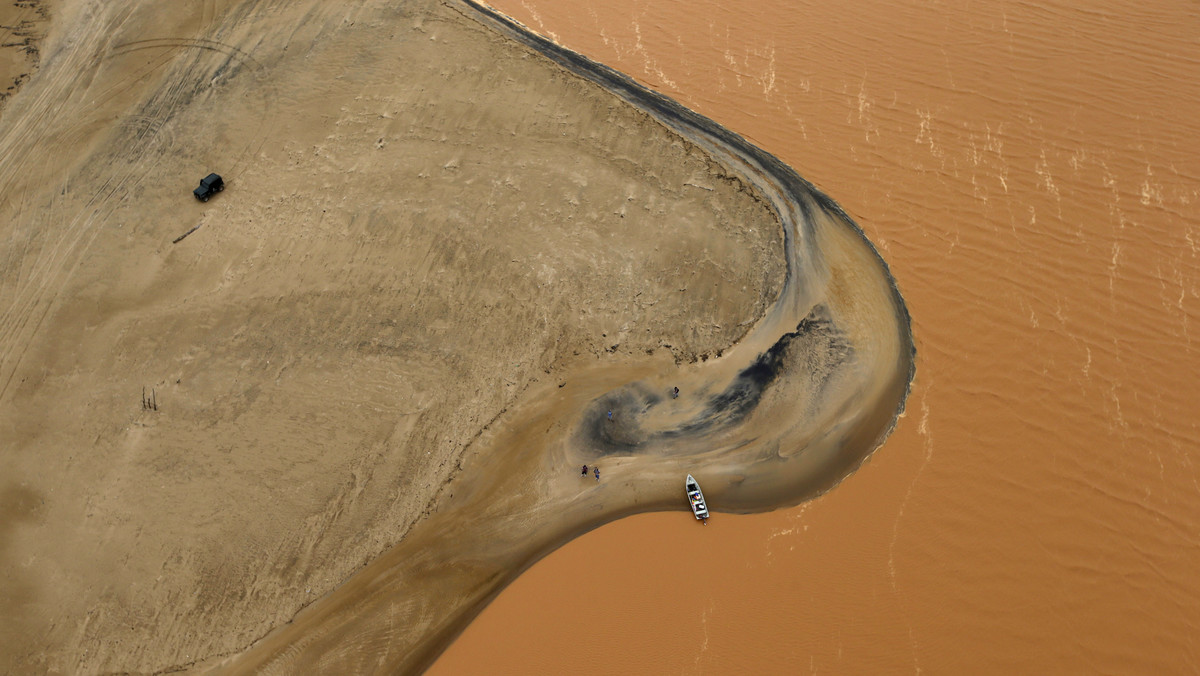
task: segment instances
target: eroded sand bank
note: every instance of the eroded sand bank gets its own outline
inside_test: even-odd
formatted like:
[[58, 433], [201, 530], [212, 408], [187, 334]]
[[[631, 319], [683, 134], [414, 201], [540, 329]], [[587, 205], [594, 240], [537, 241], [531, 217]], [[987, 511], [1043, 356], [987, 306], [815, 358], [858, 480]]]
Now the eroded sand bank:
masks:
[[[767, 155], [610, 72], [559, 52], [563, 65], [604, 79], [601, 87], [536, 53], [550, 48], [462, 4], [206, 3], [194, 9], [67, 2], [57, 8], [39, 72], [8, 102], [0, 130], [4, 274], [0, 284], [0, 390], [6, 529], [0, 561], [8, 576], [2, 643], [5, 667], [56, 671], [159, 670], [193, 666], [304, 668], [315, 661], [340, 671], [421, 668], [514, 575], [561, 542], [623, 514], [679, 508], [682, 469], [697, 474], [716, 509], [749, 511], [794, 503], [834, 485], [880, 443], [902, 404], [912, 366], [907, 316], [881, 260], [841, 212]], [[191, 183], [212, 169], [224, 173], [230, 188], [206, 206], [190, 200]], [[601, 483], [579, 481], [583, 461], [603, 467]], [[156, 397], [158, 411], [140, 407], [143, 385]]]

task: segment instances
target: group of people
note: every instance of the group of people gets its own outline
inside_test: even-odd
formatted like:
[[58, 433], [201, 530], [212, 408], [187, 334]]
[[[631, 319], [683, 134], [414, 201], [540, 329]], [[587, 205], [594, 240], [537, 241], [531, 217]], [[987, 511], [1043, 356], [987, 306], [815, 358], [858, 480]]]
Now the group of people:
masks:
[[[600, 471], [597, 465], [592, 468], [592, 470], [597, 483], [600, 478]], [[672, 398], [678, 398], [680, 391], [678, 387], [672, 387], [671, 394]], [[586, 477], [589, 472], [589, 468], [586, 464], [582, 466], [581, 476]], [[613, 421], [613, 411], [609, 410], [607, 413], [607, 417], [609, 421]]]

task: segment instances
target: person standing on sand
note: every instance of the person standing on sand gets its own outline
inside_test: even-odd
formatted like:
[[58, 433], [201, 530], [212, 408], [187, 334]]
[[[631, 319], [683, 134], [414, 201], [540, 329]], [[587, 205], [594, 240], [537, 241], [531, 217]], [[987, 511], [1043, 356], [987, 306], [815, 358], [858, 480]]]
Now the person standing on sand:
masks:
[[582, 476], [586, 477], [588, 473], [588, 467], [586, 464], [582, 466]]
[[673, 392], [672, 394], [673, 398], [678, 398], [679, 394], [679, 389], [677, 386], [673, 388]]
[[600, 472], [598, 466], [594, 468], [594, 475], [597, 482], [599, 482], [600, 478]]

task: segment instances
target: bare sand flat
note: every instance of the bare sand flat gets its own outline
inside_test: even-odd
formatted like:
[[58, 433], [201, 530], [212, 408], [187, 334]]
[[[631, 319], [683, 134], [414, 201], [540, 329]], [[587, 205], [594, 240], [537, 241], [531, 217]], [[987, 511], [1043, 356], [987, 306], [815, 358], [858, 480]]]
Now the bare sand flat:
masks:
[[[891, 428], [911, 376], [911, 344], [904, 309], [878, 256], [836, 206], [737, 140], [613, 80], [603, 81], [473, 7], [456, 2], [224, 3], [200, 4], [64, 2], [52, 6], [39, 68], [3, 106], [0, 131], [0, 562], [6, 582], [0, 604], [0, 663], [5, 670], [83, 673], [209, 668], [302, 671], [317, 663], [343, 672], [420, 670], [515, 574], [567, 539], [625, 513], [679, 507], [681, 468], [697, 466], [710, 500], [728, 510], [765, 510], [825, 491], [860, 463]], [[224, 175], [228, 188], [205, 205], [190, 197], [196, 181], [212, 170]], [[581, 487], [579, 463], [602, 464], [604, 480]]]

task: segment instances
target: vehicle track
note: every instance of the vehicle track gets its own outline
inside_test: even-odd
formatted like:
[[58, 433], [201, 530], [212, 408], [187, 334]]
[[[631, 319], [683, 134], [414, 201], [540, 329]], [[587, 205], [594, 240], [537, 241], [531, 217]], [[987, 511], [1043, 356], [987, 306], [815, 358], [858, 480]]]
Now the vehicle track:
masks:
[[106, 58], [121, 56], [135, 51], [151, 49], [172, 49], [191, 48], [212, 51], [220, 53], [261, 70], [263, 66], [248, 53], [237, 47], [220, 41], [203, 38], [164, 37], [127, 42], [114, 46], [110, 51]]
[[[0, 384], [0, 401], [4, 400], [37, 332], [59, 304], [58, 294], [74, 274], [114, 209], [154, 170], [153, 152], [173, 145], [173, 135], [161, 135], [171, 119], [197, 92], [213, 84], [211, 74], [227, 70], [227, 63], [248, 67], [251, 74], [261, 72], [262, 65], [241, 48], [208, 38], [158, 38], [108, 45], [103, 36], [113, 34], [129, 14], [118, 10], [107, 19], [111, 29], [86, 31], [84, 40], [61, 53], [61, 59], [38, 80], [39, 90], [29, 99], [16, 99], [6, 118], [15, 121], [0, 132], [0, 195], [6, 195], [0, 209], [10, 207], [11, 195], [20, 194], [23, 201], [7, 232], [0, 231], [11, 247], [20, 233], [20, 266], [0, 278]], [[122, 96], [166, 66], [177, 71], [166, 76], [168, 84], [153, 95], [140, 111], [112, 119], [123, 151], [112, 165], [122, 167], [81, 204], [73, 205], [74, 197], [62, 178], [50, 177], [48, 183], [61, 185], [42, 208], [30, 208], [30, 191], [14, 189], [19, 181], [31, 173], [31, 165], [53, 144], [71, 145], [104, 124], [105, 118], [85, 113], [72, 119], [71, 111], [92, 110]], [[165, 53], [101, 89], [94, 88], [103, 62], [141, 50], [162, 49]], [[179, 59], [181, 49], [223, 54], [227, 61], [213, 65]], [[266, 124], [270, 88], [265, 89], [260, 128]], [[239, 160], [252, 152], [260, 133], [238, 154]]]

